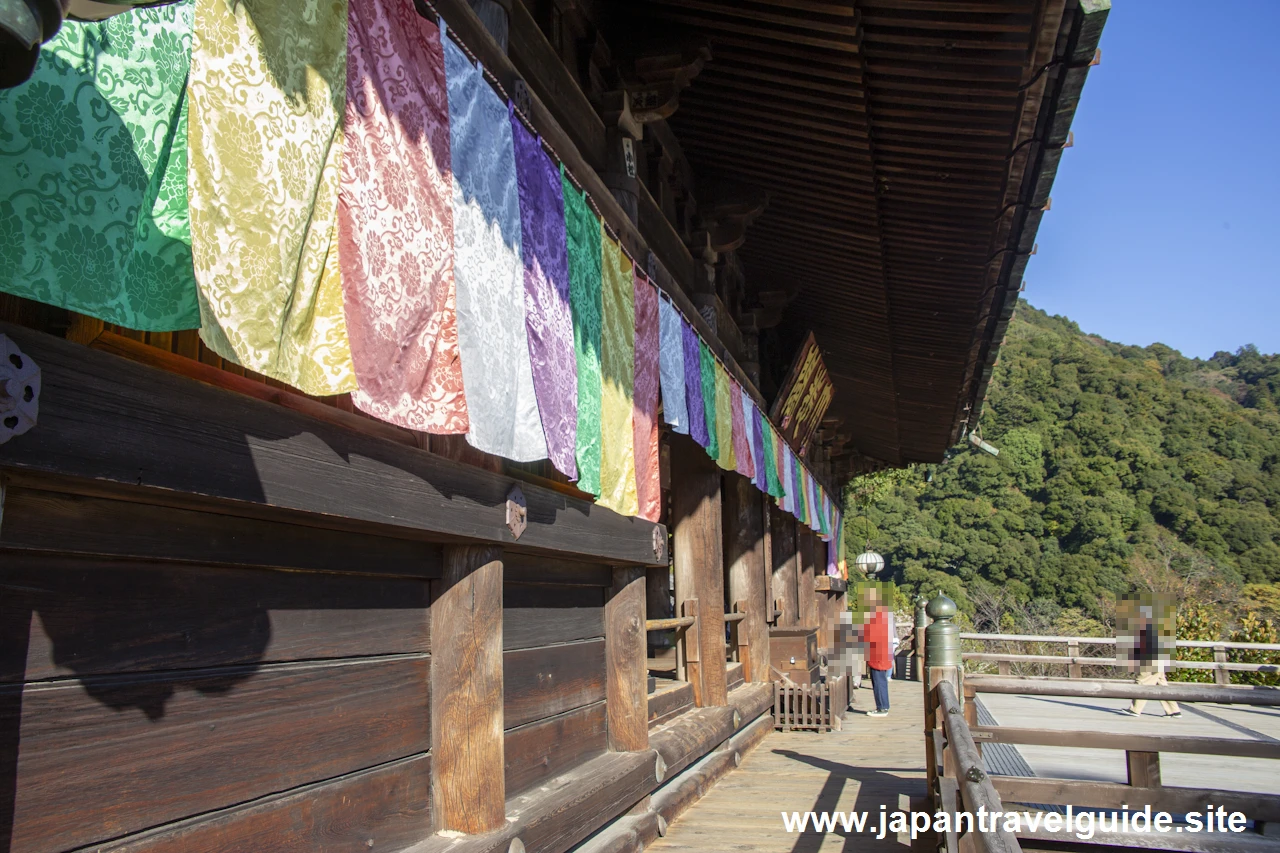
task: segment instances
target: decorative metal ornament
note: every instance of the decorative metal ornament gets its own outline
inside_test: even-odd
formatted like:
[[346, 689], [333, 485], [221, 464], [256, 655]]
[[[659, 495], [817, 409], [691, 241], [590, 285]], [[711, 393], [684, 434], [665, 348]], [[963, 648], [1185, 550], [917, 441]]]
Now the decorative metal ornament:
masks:
[[665, 528], [661, 525], [655, 525], [652, 532], [652, 542], [655, 561], [663, 562], [666, 557], [666, 540], [667, 540]]
[[863, 553], [858, 555], [855, 559], [855, 567], [861, 571], [868, 577], [873, 577], [879, 573], [885, 567], [885, 560], [880, 554], [876, 552], [868, 545]]
[[519, 484], [514, 484], [508, 494], [506, 502], [506, 524], [514, 539], [518, 540], [527, 527], [527, 503]]
[[41, 387], [41, 372], [35, 362], [23, 353], [11, 339], [0, 333], [0, 445], [28, 431], [37, 424], [38, 404]]

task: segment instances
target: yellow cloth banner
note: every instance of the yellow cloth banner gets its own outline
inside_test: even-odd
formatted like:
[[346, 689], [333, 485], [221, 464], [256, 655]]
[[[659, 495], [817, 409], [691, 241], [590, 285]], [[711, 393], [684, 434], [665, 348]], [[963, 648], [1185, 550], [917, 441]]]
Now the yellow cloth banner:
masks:
[[736, 470], [736, 462], [732, 434], [732, 403], [730, 395], [731, 388], [728, 375], [724, 367], [716, 361], [714, 366], [716, 426], [718, 447], [717, 465], [726, 470]]
[[300, 6], [275, 0], [196, 0], [190, 91], [188, 180], [193, 253], [201, 303], [202, 339], [217, 354], [313, 395], [331, 395], [355, 389], [339, 274], [336, 219], [346, 78], [347, 0], [321, 0]]
[[634, 380], [635, 336], [633, 267], [619, 245], [602, 233], [603, 248], [602, 259], [603, 309], [601, 366], [602, 370], [601, 455], [600, 494], [596, 502], [625, 516], [639, 515], [632, 420]]

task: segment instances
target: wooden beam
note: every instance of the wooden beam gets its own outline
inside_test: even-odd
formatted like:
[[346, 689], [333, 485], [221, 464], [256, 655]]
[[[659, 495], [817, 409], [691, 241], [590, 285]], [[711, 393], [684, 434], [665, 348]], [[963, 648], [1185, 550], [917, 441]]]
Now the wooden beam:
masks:
[[[404, 538], [513, 544], [505, 515], [505, 500], [514, 480], [272, 404], [148, 367], [22, 327], [0, 323], [0, 327], [42, 368], [40, 419], [35, 429], [0, 447], [0, 465], [17, 472], [74, 478], [86, 488], [124, 490], [152, 503], [189, 504], [234, 515], [278, 517], [285, 515], [311, 526], [366, 530]], [[526, 482], [522, 487], [528, 506], [528, 526], [519, 541], [518, 550], [576, 556], [624, 565], [664, 565], [667, 555], [655, 553], [654, 540], [665, 542], [665, 529]]]
[[791, 627], [799, 624], [798, 588], [800, 555], [796, 546], [796, 527], [793, 516], [780, 510], [770, 510], [770, 515], [773, 558], [772, 597], [781, 603], [777, 624], [781, 627]]
[[472, 834], [496, 830], [505, 824], [504, 733], [504, 697], [502, 631], [503, 614], [501, 549], [482, 546], [453, 546], [446, 549], [442, 592], [431, 608], [433, 641], [431, 702], [433, 771], [433, 811], [437, 829]]
[[1075, 730], [1040, 729], [998, 726], [973, 728], [973, 736], [977, 741], [1079, 748], [1112, 749], [1154, 754], [1164, 752], [1259, 758], [1280, 759], [1280, 742], [1263, 742], [1233, 738], [1169, 735], [1155, 735]]
[[1196, 702], [1269, 706], [1280, 706], [1280, 689], [1260, 686], [1221, 686], [1202, 684], [1176, 684], [1148, 686], [1108, 679], [1079, 679], [1023, 678], [975, 675], [966, 679], [967, 685], [978, 693], [995, 693], [1043, 696], [1162, 700], [1178, 702]]
[[645, 571], [641, 567], [614, 568], [611, 593], [605, 608], [605, 622], [608, 741], [610, 750], [620, 752], [642, 751], [648, 748], [648, 698], [646, 660]]
[[725, 554], [729, 569], [728, 599], [732, 602], [744, 602], [746, 618], [738, 627], [740, 643], [747, 651], [747, 658], [742, 660], [747, 681], [767, 681], [769, 676], [768, 617], [770, 598], [764, 585], [764, 561], [765, 539], [763, 525], [762, 495], [747, 478], [736, 474], [727, 474], [725, 494]]
[[724, 601], [721, 474], [702, 449], [690, 440], [678, 440], [672, 444], [672, 468], [673, 472], [672, 515], [675, 527], [674, 540], [674, 556], [678, 599], [697, 598], [698, 635], [701, 693], [695, 682], [695, 694], [699, 707], [724, 705], [726, 701], [724, 618]]

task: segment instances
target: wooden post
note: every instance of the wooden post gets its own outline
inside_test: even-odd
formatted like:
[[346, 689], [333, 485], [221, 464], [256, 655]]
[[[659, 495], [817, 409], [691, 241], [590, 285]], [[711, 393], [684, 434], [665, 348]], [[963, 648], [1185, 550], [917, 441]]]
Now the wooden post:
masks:
[[613, 752], [640, 751], [648, 749], [648, 699], [646, 657], [645, 569], [628, 567], [613, 569], [613, 585], [605, 610], [607, 724], [609, 747]]
[[432, 655], [430, 698], [434, 818], [436, 829], [474, 834], [493, 830], [505, 825], [502, 549], [488, 546], [452, 546], [445, 548], [442, 592], [431, 607]]
[[1161, 787], [1161, 778], [1159, 756], [1159, 752], [1144, 752], [1126, 751], [1126, 760], [1129, 785], [1134, 787], [1153, 788]]
[[806, 627], [820, 627], [815, 579], [815, 542], [820, 542], [810, 529], [797, 522], [797, 549], [800, 558], [797, 591], [799, 625]]
[[696, 620], [699, 610], [697, 598], [685, 600], [681, 605], [680, 613], [681, 617], [693, 617], [696, 621], [682, 632], [678, 634], [677, 649], [678, 673], [683, 680], [691, 684], [695, 706], [703, 706], [703, 685], [701, 659], [701, 649], [699, 625]]
[[1082, 665], [1074, 661], [1080, 656], [1080, 644], [1078, 640], [1068, 640], [1067, 649], [1068, 656], [1074, 659], [1069, 665], [1069, 678], [1083, 678]]
[[[676, 615], [671, 596], [671, 567], [665, 566], [651, 567], [646, 570], [646, 619], [658, 619], [671, 618]], [[673, 634], [668, 631], [659, 631], [652, 637], [646, 637], [646, 648], [651, 641], [659, 653], [671, 647]]]
[[799, 625], [798, 598], [799, 554], [796, 546], [796, 528], [793, 516], [781, 511], [770, 511], [771, 521], [773, 556], [772, 597], [782, 602], [777, 624], [783, 628]]
[[[760, 501], [762, 528], [762, 552], [763, 574], [761, 580], [762, 593], [765, 599], [766, 615], [766, 623], [773, 624], [777, 622], [775, 601], [776, 597], [773, 586], [774, 561], [770, 498], [762, 493]], [[767, 665], [769, 654], [767, 647], [763, 653], [763, 659]], [[768, 640], [768, 624], [762, 630], [764, 637]]]
[[696, 444], [687, 440], [674, 443], [672, 449], [673, 472], [681, 472], [673, 484], [672, 515], [675, 524], [674, 551], [677, 596], [680, 600], [697, 599], [698, 658], [690, 651], [687, 659], [700, 661], [701, 689], [694, 683], [695, 701], [698, 707], [727, 705], [725, 666], [725, 651], [721, 472]]
[[761, 494], [746, 477], [731, 473], [726, 475], [725, 504], [725, 558], [729, 566], [728, 599], [748, 615], [737, 626], [739, 650], [745, 681], [767, 680], [769, 661], [767, 611], [772, 607], [764, 582], [764, 532]]
[[[1222, 668], [1218, 668], [1214, 670], [1215, 678], [1215, 684], [1220, 685], [1230, 685], [1230, 672]], [[1225, 646], [1215, 646], [1213, 650], [1215, 664], [1224, 664], [1228, 662], [1228, 655]]]

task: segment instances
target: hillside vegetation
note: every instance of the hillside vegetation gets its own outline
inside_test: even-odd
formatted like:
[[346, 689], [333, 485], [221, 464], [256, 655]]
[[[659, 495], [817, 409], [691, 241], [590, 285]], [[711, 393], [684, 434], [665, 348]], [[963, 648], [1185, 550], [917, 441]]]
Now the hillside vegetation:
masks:
[[908, 592], [945, 590], [977, 619], [985, 612], [999, 624], [1003, 613], [1042, 614], [1061, 622], [1063, 612], [1093, 624], [1108, 622], [1117, 596], [1136, 586], [1168, 593], [1187, 605], [1227, 608], [1240, 605], [1275, 616], [1280, 554], [1280, 357], [1259, 354], [1252, 346], [1204, 360], [1186, 358], [1167, 346], [1127, 347], [1084, 334], [1074, 322], [1021, 305], [1009, 330], [981, 421], [981, 436], [1001, 450], [995, 458], [965, 444], [952, 449], [947, 462], [858, 479], [847, 492], [847, 549], [856, 553], [867, 538], [887, 559], [891, 577]]

